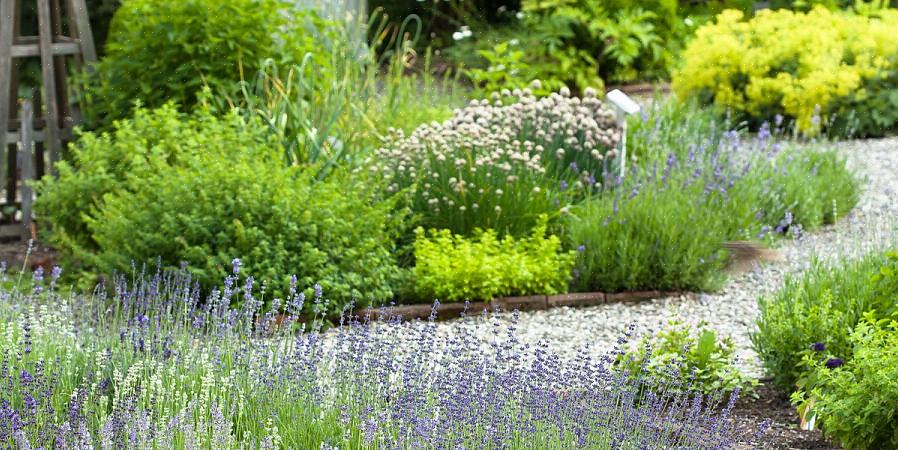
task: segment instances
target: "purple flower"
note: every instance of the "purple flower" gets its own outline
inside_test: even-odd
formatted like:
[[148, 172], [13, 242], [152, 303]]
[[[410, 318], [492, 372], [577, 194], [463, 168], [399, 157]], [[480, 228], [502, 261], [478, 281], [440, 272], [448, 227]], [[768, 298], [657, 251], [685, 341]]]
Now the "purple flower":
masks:
[[577, 251], [582, 253], [586, 251], [586, 246], [582, 244], [577, 247]]
[[821, 352], [825, 350], [825, 344], [821, 342], [817, 342], [811, 345], [811, 349], [816, 352]]
[[570, 165], [570, 169], [575, 172], [579, 171], [579, 170], [578, 166], [576, 162], [571, 162]]
[[834, 369], [840, 367], [844, 364], [844, 360], [840, 358], [829, 358], [825, 363], [826, 368]]
[[568, 185], [567, 181], [563, 180], [560, 183], [560, 189], [561, 191], [565, 191], [567, 189]]
[[232, 270], [234, 275], [238, 275], [239, 274], [242, 263], [241, 263], [240, 259], [236, 258], [235, 257], [232, 261]]

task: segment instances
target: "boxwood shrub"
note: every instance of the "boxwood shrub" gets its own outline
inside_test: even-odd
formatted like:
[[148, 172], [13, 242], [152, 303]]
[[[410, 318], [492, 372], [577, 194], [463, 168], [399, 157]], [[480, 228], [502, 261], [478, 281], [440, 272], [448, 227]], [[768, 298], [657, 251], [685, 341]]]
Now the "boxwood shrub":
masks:
[[218, 119], [201, 110], [193, 115], [178, 113], [172, 104], [156, 110], [138, 109], [133, 119], [118, 122], [113, 133], [86, 133], [73, 148], [73, 162], [59, 165], [59, 179], [46, 178], [39, 184], [40, 194], [36, 207], [40, 218], [50, 226], [49, 242], [62, 253], [63, 263], [70, 271], [98, 273], [129, 272], [133, 265], [154, 264], [158, 257], [165, 266], [187, 263], [189, 272], [207, 289], [230, 274], [234, 257], [243, 260], [242, 274], [254, 276], [257, 282], [266, 282], [269, 295], [284, 295], [294, 273], [302, 287], [320, 283], [331, 300], [329, 310], [334, 313], [354, 299], [361, 304], [393, 297], [392, 285], [399, 273], [392, 249], [401, 210], [359, 190], [350, 179], [335, 175], [322, 182], [315, 179], [311, 172], [286, 165], [280, 148], [271, 144], [259, 124], [245, 122], [236, 112]]

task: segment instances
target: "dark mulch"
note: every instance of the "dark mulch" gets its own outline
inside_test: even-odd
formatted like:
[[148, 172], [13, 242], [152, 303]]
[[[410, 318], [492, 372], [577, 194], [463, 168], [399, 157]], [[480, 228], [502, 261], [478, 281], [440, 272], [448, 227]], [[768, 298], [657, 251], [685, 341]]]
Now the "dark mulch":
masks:
[[732, 415], [742, 433], [750, 435], [760, 428], [762, 423], [767, 419], [771, 420], [770, 427], [764, 435], [759, 443], [746, 443], [742, 448], [750, 448], [778, 450], [796, 449], [807, 450], [838, 450], [842, 448], [824, 438], [820, 430], [806, 431], [800, 429], [800, 420], [795, 409], [790, 403], [787, 396], [766, 383], [758, 386], [757, 391], [759, 398], [744, 397], [737, 402]]

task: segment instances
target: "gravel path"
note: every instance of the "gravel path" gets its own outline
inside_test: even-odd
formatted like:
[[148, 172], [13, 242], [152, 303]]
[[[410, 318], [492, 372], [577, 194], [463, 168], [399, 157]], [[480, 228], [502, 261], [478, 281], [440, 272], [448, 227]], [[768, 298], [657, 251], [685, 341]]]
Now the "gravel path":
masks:
[[[801, 273], [814, 256], [826, 259], [842, 256], [857, 256], [897, 240], [896, 221], [898, 217], [898, 137], [879, 140], [857, 141], [838, 144], [850, 164], [865, 181], [859, 204], [849, 215], [837, 224], [782, 243], [779, 250], [785, 258], [784, 262], [758, 267], [731, 278], [722, 292], [664, 298], [648, 301], [583, 308], [559, 308], [543, 311], [521, 313], [517, 324], [518, 338], [525, 343], [546, 342], [550, 350], [561, 356], [572, 356], [587, 344], [595, 354], [607, 353], [632, 322], [643, 333], [659, 329], [674, 317], [692, 325], [704, 320], [721, 335], [731, 336], [736, 343], [741, 365], [746, 372], [756, 376], [762, 375], [760, 360], [751, 347], [749, 333], [756, 328], [755, 321], [758, 314], [757, 303], [759, 296], [773, 292], [782, 285], [785, 275]], [[494, 329], [492, 324], [479, 317], [440, 323], [441, 332], [454, 333], [462, 326], [478, 336], [490, 336]]]

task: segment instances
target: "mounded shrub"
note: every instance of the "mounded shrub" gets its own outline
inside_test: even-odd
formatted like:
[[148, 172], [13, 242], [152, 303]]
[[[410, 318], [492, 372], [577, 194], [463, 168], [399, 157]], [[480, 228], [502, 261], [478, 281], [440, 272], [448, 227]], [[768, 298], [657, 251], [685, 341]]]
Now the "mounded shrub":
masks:
[[129, 116], [136, 99], [152, 109], [172, 100], [188, 109], [194, 103], [202, 87], [209, 86], [215, 92], [230, 90], [243, 74], [252, 77], [265, 59], [270, 58], [282, 65], [299, 64], [307, 53], [311, 53], [319, 66], [329, 62], [315, 50], [324, 40], [325, 22], [298, 9], [294, 3], [283, 0], [124, 0], [113, 16], [103, 58], [87, 73], [82, 94], [86, 102], [85, 115], [91, 126], [111, 125], [112, 120]]
[[876, 12], [876, 16], [864, 16], [817, 7], [806, 13], [783, 10], [761, 10], [749, 21], [741, 11], [728, 10], [718, 15], [716, 21], [701, 28], [684, 52], [682, 69], [674, 74], [673, 87], [683, 98], [696, 98], [707, 104], [713, 104], [759, 124], [779, 114], [794, 122], [798, 131], [809, 134], [825, 130], [841, 133], [855, 132], [864, 135], [877, 135], [898, 127], [898, 38], [894, 31], [898, 26], [898, 10], [889, 9]]
[[621, 135], [614, 122], [614, 113], [597, 98], [592, 90], [582, 99], [570, 97], [567, 90], [538, 100], [527, 90], [494, 95], [492, 100], [473, 101], [469, 106], [455, 111], [454, 117], [441, 124], [424, 124], [408, 136], [397, 130], [367, 163], [371, 172], [386, 181], [390, 193], [404, 192], [424, 228], [446, 229], [467, 237], [477, 228], [494, 230], [501, 235], [508, 233], [519, 236], [530, 232], [544, 213], [553, 218], [564, 212], [571, 202], [582, 198], [599, 183], [610, 168], [616, 153], [613, 149]]
[[554, 294], [566, 292], [574, 261], [574, 252], [564, 252], [561, 247], [562, 241], [556, 236], [546, 236], [547, 227], [545, 215], [529, 236], [519, 239], [509, 236], [499, 239], [493, 230], [476, 230], [471, 239], [452, 234], [449, 230], [433, 230], [428, 234], [421, 228], [417, 229], [414, 247], [416, 263], [413, 270], [416, 294], [422, 301], [487, 301], [499, 296], [538, 294]]
[[[895, 262], [888, 263], [883, 255], [873, 254], [859, 260], [847, 262], [835, 268], [817, 261], [800, 278], [788, 278], [784, 287], [776, 293], [759, 301], [760, 315], [758, 322], [758, 331], [752, 335], [753, 344], [760, 356], [768, 373], [774, 377], [774, 382], [784, 391], [792, 391], [800, 379], [807, 374], [808, 368], [802, 361], [809, 348], [816, 343], [824, 345], [830, 353], [846, 360], [853, 354], [849, 332], [862, 321], [865, 313], [873, 311], [880, 317], [886, 317], [895, 310], [898, 285], [895, 281]], [[876, 276], [884, 273], [893, 273], [891, 277]]]
[[[767, 126], [749, 141], [738, 131], [723, 132], [704, 115], [693, 115], [679, 108], [664, 108], [648, 112], [631, 134], [630, 147], [640, 159], [630, 165], [630, 173], [622, 180], [572, 208], [563, 225], [568, 247], [580, 249], [573, 286], [578, 291], [618, 291], [646, 289], [677, 290], [706, 290], [718, 287], [728, 257], [721, 244], [735, 240], [764, 240], [777, 235], [796, 235], [804, 228], [813, 228], [833, 222], [857, 203], [859, 183], [843, 161], [833, 150], [797, 146], [780, 140]], [[691, 121], [697, 121], [705, 125], [697, 128]]]
[[73, 163], [60, 165], [59, 180], [48, 178], [41, 182], [37, 211], [51, 227], [50, 242], [61, 251], [65, 265], [98, 273], [131, 272], [132, 263], [153, 265], [158, 257], [165, 266], [187, 263], [189, 272], [208, 289], [232, 272], [232, 260], [240, 257], [244, 273], [266, 283], [269, 294], [284, 296], [293, 273], [302, 287], [320, 283], [331, 299], [329, 312], [335, 312], [353, 300], [364, 305], [393, 297], [392, 287], [399, 273], [392, 251], [398, 217], [391, 206], [361, 192], [350, 180], [339, 177], [318, 182], [309, 171], [286, 166], [281, 148], [271, 144], [258, 123], [247, 123], [235, 112], [219, 120], [202, 111], [194, 115], [179, 114], [172, 105], [155, 110], [137, 109], [134, 119], [117, 122], [115, 132], [98, 135], [87, 132], [73, 149]]
[[833, 438], [845, 448], [864, 450], [872, 450], [898, 447], [898, 419], [895, 408], [898, 403], [898, 351], [898, 321], [878, 320], [869, 316], [858, 324], [847, 338], [847, 343], [852, 350], [851, 359], [847, 361], [832, 354], [827, 348], [819, 347], [821, 356], [805, 358], [812, 372], [807, 378], [814, 381], [792, 397], [798, 402], [806, 420], [813, 420], [817, 426], [821, 426], [826, 435]]

